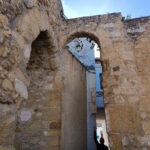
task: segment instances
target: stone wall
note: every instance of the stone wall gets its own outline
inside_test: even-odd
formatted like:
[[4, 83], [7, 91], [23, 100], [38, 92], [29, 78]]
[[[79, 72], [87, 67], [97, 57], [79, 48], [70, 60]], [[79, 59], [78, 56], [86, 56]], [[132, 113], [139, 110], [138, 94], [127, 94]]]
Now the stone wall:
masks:
[[[121, 14], [117, 13], [98, 16], [81, 18], [66, 20], [63, 17], [61, 1], [49, 0], [1, 0], [0, 5], [0, 97], [0, 149], [13, 150], [15, 145], [18, 150], [22, 145], [23, 149], [34, 149], [38, 147], [38, 149], [47, 149], [53, 147], [53, 149], [60, 149], [60, 143], [63, 150], [66, 145], [68, 149], [86, 149], [86, 142], [82, 136], [86, 137], [86, 127], [84, 123], [86, 122], [86, 113], [77, 107], [81, 106], [84, 110], [86, 106], [86, 97], [85, 70], [66, 50], [67, 43], [76, 37], [88, 37], [94, 40], [101, 48], [101, 59], [103, 67], [103, 86], [107, 128], [111, 149], [116, 150], [142, 149], [145, 150], [150, 149], [150, 130], [149, 126], [150, 122], [149, 111], [149, 81], [149, 68], [150, 18], [148, 17], [123, 21]], [[81, 125], [78, 129], [83, 132], [73, 133], [76, 131], [69, 132], [71, 118], [76, 122], [80, 119]], [[39, 38], [37, 44], [33, 43], [43, 30], [45, 35]], [[65, 142], [65, 136], [69, 138], [73, 134], [73, 140], [69, 139]], [[79, 147], [71, 147], [72, 141]], [[43, 42], [42, 51], [38, 49]], [[66, 115], [68, 115], [69, 120], [65, 119]], [[27, 139], [30, 134], [31, 139]]]
[[51, 62], [50, 64], [51, 53], [49, 48], [50, 44], [47, 40], [46, 32], [41, 32], [37, 39], [32, 43], [32, 49], [31, 53], [30, 60], [27, 66], [27, 73], [30, 80], [30, 84], [28, 88], [28, 100], [24, 101], [18, 111], [18, 117], [16, 127], [15, 147], [19, 150], [20, 149], [24, 150], [31, 149], [49, 149], [50, 146], [53, 149], [59, 149], [60, 141], [59, 139], [60, 137], [61, 119], [60, 121], [61, 105], [61, 96], [60, 89], [57, 85], [56, 72], [51, 69]]
[[107, 131], [109, 136], [110, 148], [116, 150], [127, 149], [149, 149], [149, 121], [148, 112], [147, 108], [149, 103], [148, 95], [149, 87], [148, 70], [149, 58], [148, 54], [149, 44], [149, 37], [150, 17], [129, 20], [127, 21], [122, 19], [121, 14], [108, 14], [108, 15], [89, 17], [80, 18], [67, 20], [62, 27], [61, 44], [65, 43], [71, 40], [76, 37], [88, 37], [94, 40], [98, 43], [101, 48], [101, 60], [103, 68], [103, 79], [104, 99], [106, 115], [107, 127]]
[[[37, 141], [34, 137], [36, 136], [34, 129], [33, 134], [29, 132], [37, 125], [37, 131], [41, 130], [42, 134], [46, 137], [52, 135], [52, 139], [49, 143], [52, 147], [54, 146], [59, 150], [60, 140], [59, 141], [60, 133], [60, 120], [52, 119], [50, 121], [47, 119], [48, 124], [47, 131], [45, 128], [33, 123], [35, 121], [37, 124], [39, 118], [37, 117], [40, 113], [39, 105], [36, 105], [37, 102], [33, 103], [35, 101], [39, 99], [34, 96], [38, 93], [33, 90], [40, 90], [39, 84], [42, 86], [44, 82], [48, 83], [53, 82], [55, 83], [53, 88], [55, 94], [51, 94], [49, 107], [47, 106], [47, 110], [55, 106], [52, 102], [56, 95], [59, 103], [61, 98], [59, 90], [61, 90], [56, 85], [55, 77], [57, 77], [58, 56], [57, 55], [58, 48], [57, 37], [58, 28], [57, 27], [59, 24], [58, 20], [60, 20], [62, 7], [60, 2], [56, 3], [53, 1], [35, 1], [37, 0], [30, 1], [26, 0], [16, 1], [1, 0], [0, 3], [0, 37], [1, 41], [0, 52], [0, 88], [0, 133], [0, 149], [14, 149], [14, 142], [19, 140], [23, 143], [16, 143], [16, 149], [20, 149], [21, 145], [23, 150], [26, 147], [31, 146], [31, 150], [34, 147]], [[42, 31], [46, 32], [44, 37], [47, 39], [41, 40], [47, 47], [48, 51], [42, 56], [45, 61], [40, 67], [44, 69], [37, 68], [36, 69], [31, 67], [31, 72], [29, 73], [30, 68], [28, 65], [29, 59], [31, 64], [30, 56], [32, 47], [32, 43], [38, 36]], [[33, 140], [25, 145], [22, 141], [28, 142], [24, 139], [26, 135], [22, 136], [21, 133], [23, 134], [27, 130]], [[58, 110], [55, 116], [60, 116], [60, 105], [58, 102]], [[42, 100], [42, 93], [39, 97], [41, 101], [42, 106], [46, 105]], [[30, 123], [34, 125], [30, 129], [28, 128]], [[39, 82], [34, 82], [38, 77], [40, 78]], [[44, 113], [46, 113], [46, 106], [42, 113], [46, 116]], [[46, 138], [43, 143], [41, 140], [42, 146], [45, 144]], [[47, 72], [52, 74], [46, 79], [48, 75]], [[49, 113], [55, 113], [52, 109]], [[40, 83], [42, 77], [44, 80]], [[45, 92], [50, 95], [46, 89]], [[43, 73], [40, 77], [41, 70]], [[46, 88], [50, 88], [51, 84]], [[45, 54], [48, 57], [45, 59]], [[39, 62], [38, 58], [35, 59]], [[38, 75], [38, 69], [40, 70]], [[27, 126], [24, 126], [26, 122]], [[58, 127], [58, 130], [54, 129]], [[15, 140], [15, 138], [20, 137]], [[58, 10], [57, 12], [54, 10]], [[46, 126], [46, 122], [44, 125]], [[43, 134], [43, 130], [45, 131]], [[28, 105], [33, 104], [30, 106]]]

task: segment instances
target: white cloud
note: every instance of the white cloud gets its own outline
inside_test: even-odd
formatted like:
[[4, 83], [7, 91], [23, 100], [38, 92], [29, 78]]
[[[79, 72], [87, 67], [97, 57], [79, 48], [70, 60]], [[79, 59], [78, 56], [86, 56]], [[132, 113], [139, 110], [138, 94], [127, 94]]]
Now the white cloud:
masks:
[[66, 3], [64, 0], [62, 0], [63, 7], [64, 11], [64, 15], [65, 14], [67, 18], [75, 18], [79, 16], [77, 12], [78, 11], [76, 11], [67, 4]]

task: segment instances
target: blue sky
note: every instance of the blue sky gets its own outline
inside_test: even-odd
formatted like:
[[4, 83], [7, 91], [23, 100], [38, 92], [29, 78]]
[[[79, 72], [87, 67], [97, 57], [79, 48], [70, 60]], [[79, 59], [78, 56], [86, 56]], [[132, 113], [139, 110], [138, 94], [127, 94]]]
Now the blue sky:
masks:
[[128, 16], [126, 15], [130, 14], [132, 18], [135, 18], [143, 16], [150, 16], [150, 0], [62, 0], [63, 5], [65, 14], [68, 18], [72, 18], [85, 16], [89, 16], [103, 14], [115, 12], [121, 12], [122, 14], [122, 16]]

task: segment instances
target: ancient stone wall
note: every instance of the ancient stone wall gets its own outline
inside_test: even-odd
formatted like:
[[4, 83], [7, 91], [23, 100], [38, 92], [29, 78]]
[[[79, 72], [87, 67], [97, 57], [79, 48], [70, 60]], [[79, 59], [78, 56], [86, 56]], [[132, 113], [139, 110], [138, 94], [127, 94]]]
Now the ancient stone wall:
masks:
[[108, 14], [108, 15], [80, 18], [67, 20], [62, 27], [61, 43], [65, 43], [71, 40], [76, 37], [90, 37], [98, 43], [101, 48], [101, 59], [103, 67], [103, 79], [104, 99], [106, 115], [107, 126], [107, 130], [109, 135], [109, 140], [111, 149], [117, 150], [126, 149], [149, 149], [149, 128], [148, 109], [147, 109], [149, 102], [148, 95], [149, 87], [148, 70], [149, 58], [148, 54], [149, 44], [149, 37], [150, 19], [149, 17], [130, 20], [124, 21], [120, 14]]
[[135, 109], [138, 110], [139, 117], [140, 119], [139, 123], [140, 129], [140, 133], [131, 138], [133, 142], [130, 142], [128, 145], [138, 142], [137, 143], [139, 149], [141, 148], [150, 149], [150, 145], [149, 140], [150, 140], [149, 133], [149, 108], [148, 110], [149, 102], [149, 73], [150, 75], [149, 66], [149, 58], [150, 42], [149, 44], [150, 38], [150, 34], [149, 36], [150, 30], [150, 17], [142, 17], [144, 18], [135, 19], [128, 21], [125, 22], [125, 26], [127, 30], [128, 35], [130, 36], [130, 40], [132, 41], [133, 45], [133, 53], [135, 66], [138, 79], [138, 80], [135, 81], [137, 89], [137, 93], [135, 98], [133, 98], [131, 102], [134, 103], [135, 101], [136, 105]]
[[30, 84], [28, 88], [28, 99], [23, 102], [18, 112], [16, 128], [15, 145], [16, 149], [49, 149], [50, 146], [53, 149], [59, 149], [59, 143], [61, 123], [60, 119], [61, 105], [61, 94], [55, 80], [56, 75], [56, 71], [52, 70], [50, 61], [51, 57], [50, 44], [45, 31], [41, 32], [37, 39], [32, 43], [32, 49], [30, 59], [27, 66], [27, 73], [30, 80]]
[[[1, 40], [0, 53], [0, 63], [1, 61], [0, 70], [0, 118], [0, 149], [14, 149], [14, 141], [15, 143], [16, 149], [28, 149], [29, 145], [33, 150], [37, 142], [39, 142], [39, 147], [45, 145], [58, 149], [60, 144], [60, 118], [57, 118], [60, 114], [60, 103], [61, 96], [60, 89], [57, 85], [55, 78], [57, 75], [58, 58], [57, 53], [58, 49], [57, 36], [59, 21], [61, 17], [61, 2], [55, 3], [55, 1], [38, 1], [34, 0], [30, 1], [26, 0], [16, 1], [13, 0], [9, 1], [0, 1], [0, 36]], [[38, 44], [34, 45], [32, 43], [38, 36], [41, 32], [45, 32], [44, 39], [38, 40]], [[37, 47], [44, 46], [46, 50], [36, 50], [40, 54], [35, 55], [34, 49], [30, 57], [32, 48]], [[43, 91], [46, 86], [47, 85], [43, 83], [50, 83], [44, 93], [35, 90], [40, 90], [40, 86], [44, 84]], [[44, 142], [38, 139], [33, 138], [38, 134], [45, 136]], [[45, 117], [38, 125], [39, 118], [41, 111]], [[38, 105], [36, 94], [38, 95], [40, 100], [42, 101], [42, 108]], [[34, 59], [37, 61], [35, 67], [28, 64], [32, 64]], [[54, 107], [53, 101], [55, 98], [58, 109]], [[46, 140], [48, 136], [52, 138], [47, 145]], [[28, 144], [28, 139], [25, 138], [30, 135], [32, 139]], [[40, 58], [43, 64], [38, 65]], [[51, 93], [57, 93], [55, 94], [51, 94], [51, 98], [47, 96]], [[41, 99], [44, 94], [45, 98], [45, 101]], [[56, 118], [55, 119], [50, 119], [50, 115]], [[45, 104], [47, 99], [50, 104]], [[28, 128], [30, 123], [32, 124], [31, 128]], [[50, 86], [54, 87], [51, 92]], [[44, 77], [44, 81], [40, 82]], [[37, 82], [33, 82], [37, 79]], [[51, 107], [51, 111], [47, 111], [50, 109]], [[52, 115], [53, 112], [56, 115]], [[44, 126], [40, 125], [44, 123]], [[23, 134], [27, 131], [27, 134]], [[41, 66], [42, 70], [39, 69]], [[37, 56], [37, 58], [33, 57]]]
[[[0, 0], [0, 94], [0, 149], [8, 150], [19, 149], [47, 149], [51, 148], [56, 149], [73, 149], [86, 149], [86, 142], [84, 138], [81, 139], [81, 133], [86, 138], [86, 109], [86, 97], [85, 70], [67, 51], [66, 47], [67, 43], [77, 37], [88, 37], [94, 40], [101, 48], [101, 59], [103, 67], [103, 84], [107, 129], [109, 136], [110, 146], [112, 150], [128, 150], [141, 149], [146, 150], [150, 149], [150, 130], [149, 126], [150, 122], [149, 111], [149, 89], [150, 91], [149, 82], [149, 72], [150, 22], [150, 17], [128, 20], [123, 20], [121, 14], [117, 13], [98, 16], [64, 20], [61, 1], [49, 0]], [[68, 137], [73, 136], [73, 140], [70, 139], [66, 141], [65, 137], [69, 131], [71, 116], [75, 123], [80, 120], [79, 132], [76, 135], [73, 127]], [[73, 141], [78, 147], [71, 147]], [[82, 106], [82, 111], [77, 106]]]

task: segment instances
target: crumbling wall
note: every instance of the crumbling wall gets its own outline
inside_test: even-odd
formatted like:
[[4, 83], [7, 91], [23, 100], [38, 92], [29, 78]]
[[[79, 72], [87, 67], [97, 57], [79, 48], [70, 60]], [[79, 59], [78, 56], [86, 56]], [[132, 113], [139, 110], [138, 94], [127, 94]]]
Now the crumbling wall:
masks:
[[[47, 146], [59, 149], [61, 142], [62, 150], [65, 143], [65, 135], [64, 131], [68, 132], [63, 116], [67, 109], [71, 109], [75, 110], [73, 105], [67, 105], [69, 100], [67, 96], [69, 94], [74, 97], [72, 100], [77, 100], [80, 96], [83, 100], [81, 105], [84, 106], [86, 95], [84, 92], [85, 88], [84, 81], [85, 74], [84, 70], [77, 62], [72, 67], [71, 62], [72, 55], [66, 54], [66, 47], [67, 43], [76, 37], [88, 37], [94, 40], [101, 48], [101, 58], [103, 69], [103, 82], [105, 109], [106, 113], [107, 130], [109, 135], [110, 147], [115, 150], [130, 149], [150, 149], [149, 138], [149, 78], [149, 47], [150, 19], [149, 17], [123, 21], [121, 14], [110, 14], [99, 16], [81, 18], [66, 20], [63, 17], [61, 1], [49, 0], [1, 0], [0, 5], [0, 93], [0, 149], [14, 149], [14, 137], [20, 137], [19, 132], [22, 133], [27, 130], [32, 132], [28, 133], [31, 135], [35, 124], [35, 129], [33, 133], [33, 142], [24, 146], [35, 146], [37, 142], [46, 147], [48, 142], [53, 142]], [[30, 64], [30, 58], [32, 43], [37, 38], [41, 31], [45, 31], [50, 53], [45, 55], [48, 57], [43, 61], [48, 65], [48, 70], [39, 64], [37, 75], [33, 68], [30, 74], [27, 70], [27, 65]], [[45, 121], [50, 123], [47, 129], [54, 128], [59, 129], [50, 133], [57, 139], [52, 139], [46, 135], [50, 134], [44, 127], [41, 122], [39, 126], [37, 117], [42, 118], [39, 107], [47, 109], [45, 105], [49, 105], [51, 109], [55, 104], [60, 110], [53, 116], [56, 117], [62, 112], [62, 116], [56, 122], [54, 118]], [[84, 126], [86, 115], [80, 111], [76, 111], [79, 112], [74, 115], [75, 119], [80, 112], [83, 132], [86, 138], [86, 126]], [[21, 126], [22, 122], [17, 121], [18, 116], [22, 118], [22, 114], [26, 116], [21, 119], [29, 121], [34, 125], [28, 130], [25, 125]], [[78, 143], [75, 145], [86, 149], [86, 141], [82, 140], [82, 144], [73, 139], [73, 141]], [[50, 83], [47, 88], [50, 88], [53, 83], [52, 93], [45, 90], [45, 82]], [[37, 128], [42, 134], [42, 140], [34, 134]], [[33, 97], [37, 94], [40, 99], [37, 105]], [[71, 75], [75, 75], [82, 82], [77, 82]], [[44, 97], [48, 104], [45, 104], [43, 98], [44, 92], [46, 92]], [[60, 124], [62, 124], [65, 128], [65, 130], [61, 130]], [[59, 100], [53, 103], [53, 97]], [[81, 137], [77, 133], [74, 138]], [[69, 142], [67, 146], [71, 146], [72, 142]], [[39, 82], [42, 87], [42, 89], [39, 88]], [[77, 88], [77, 94], [73, 94]], [[17, 142], [15, 146], [21, 146]], [[79, 94], [83, 89], [83, 94]], [[39, 80], [38, 77], [44, 77]], [[40, 89], [42, 94], [40, 95], [39, 89]], [[62, 98], [62, 104], [59, 103]], [[42, 112], [45, 115], [46, 110]]]
[[31, 54], [30, 59], [27, 65], [27, 73], [30, 80], [30, 84], [28, 87], [28, 100], [24, 101], [18, 111], [16, 128], [15, 132], [15, 148], [19, 150], [20, 149], [24, 150], [25, 149], [49, 149], [50, 146], [53, 149], [59, 149], [60, 141], [59, 139], [60, 135], [61, 122], [60, 118], [61, 104], [61, 94], [58, 87], [56, 86], [57, 81], [55, 81], [56, 71], [51, 69], [51, 62], [50, 64], [51, 54], [50, 43], [47, 36], [47, 32], [43, 31], [32, 44]]
[[149, 149], [149, 138], [148, 134], [149, 128], [148, 110], [146, 109], [149, 103], [148, 101], [149, 90], [148, 86], [149, 82], [148, 76], [149, 60], [148, 52], [149, 46], [149, 17], [136, 19], [125, 21], [122, 18], [120, 14], [109, 14], [107, 15], [81, 18], [66, 20], [62, 26], [61, 43], [62, 45], [76, 37], [89, 37], [94, 40], [100, 45], [101, 49], [101, 60], [103, 68], [103, 82], [104, 98], [106, 117], [107, 127], [107, 131], [109, 136], [109, 140], [111, 149], [117, 150], [126, 149], [140, 149], [142, 148]]
[[128, 142], [127, 145], [127, 149], [132, 148], [129, 146], [133, 145], [137, 145], [137, 149], [145, 148], [146, 149], [150, 149], [150, 145], [149, 140], [150, 142], [149, 131], [149, 102], [150, 104], [149, 97], [149, 82], [150, 84], [149, 76], [150, 72], [149, 65], [150, 57], [149, 53], [150, 49], [150, 17], [142, 17], [144, 18], [133, 19], [125, 22], [125, 26], [128, 34], [133, 45], [132, 49], [134, 58], [134, 65], [136, 72], [136, 76], [139, 80], [135, 80], [136, 78], [132, 81], [136, 87], [136, 95], [132, 100], [131, 102], [137, 104], [133, 107], [138, 111], [139, 119], [140, 132], [136, 133], [136, 135], [133, 135], [131, 139], [127, 138]]
[[[30, 89], [34, 81], [30, 83], [31, 78], [27, 72], [27, 65], [30, 58], [32, 42], [37, 38], [41, 31], [47, 31], [47, 41], [45, 44], [51, 45], [48, 48], [50, 52], [48, 57], [49, 59], [50, 68], [56, 75], [58, 63], [57, 59], [58, 59], [57, 53], [58, 49], [57, 36], [56, 37], [58, 31], [57, 27], [60, 23], [56, 20], [61, 17], [60, 14], [62, 8], [60, 2], [56, 3], [53, 1], [38, 1], [34, 0], [30, 1], [26, 0], [16, 1], [5, 1], [0, 1], [0, 37], [1, 41], [0, 52], [0, 77], [0, 98], [0, 123], [0, 149], [14, 149], [15, 133], [22, 132], [20, 128], [18, 128], [17, 123], [18, 111], [20, 107], [23, 108], [22, 104], [24, 105], [24, 101], [26, 101], [25, 103], [32, 103], [31, 93]], [[51, 123], [48, 128], [59, 128], [60, 131], [60, 124], [55, 126], [56, 122], [51, 120]], [[55, 142], [58, 150], [59, 144], [59, 131], [58, 133], [58, 138], [52, 142], [51, 140], [51, 147]], [[23, 116], [27, 114], [30, 119], [32, 110], [30, 111], [23, 111]], [[56, 14], [54, 10], [58, 10]], [[51, 7], [53, 9], [47, 9]], [[30, 110], [30, 107], [26, 109]], [[38, 128], [38, 123], [37, 127], [34, 128]], [[45, 70], [45, 68], [42, 69]], [[36, 91], [33, 92], [36, 93]]]

